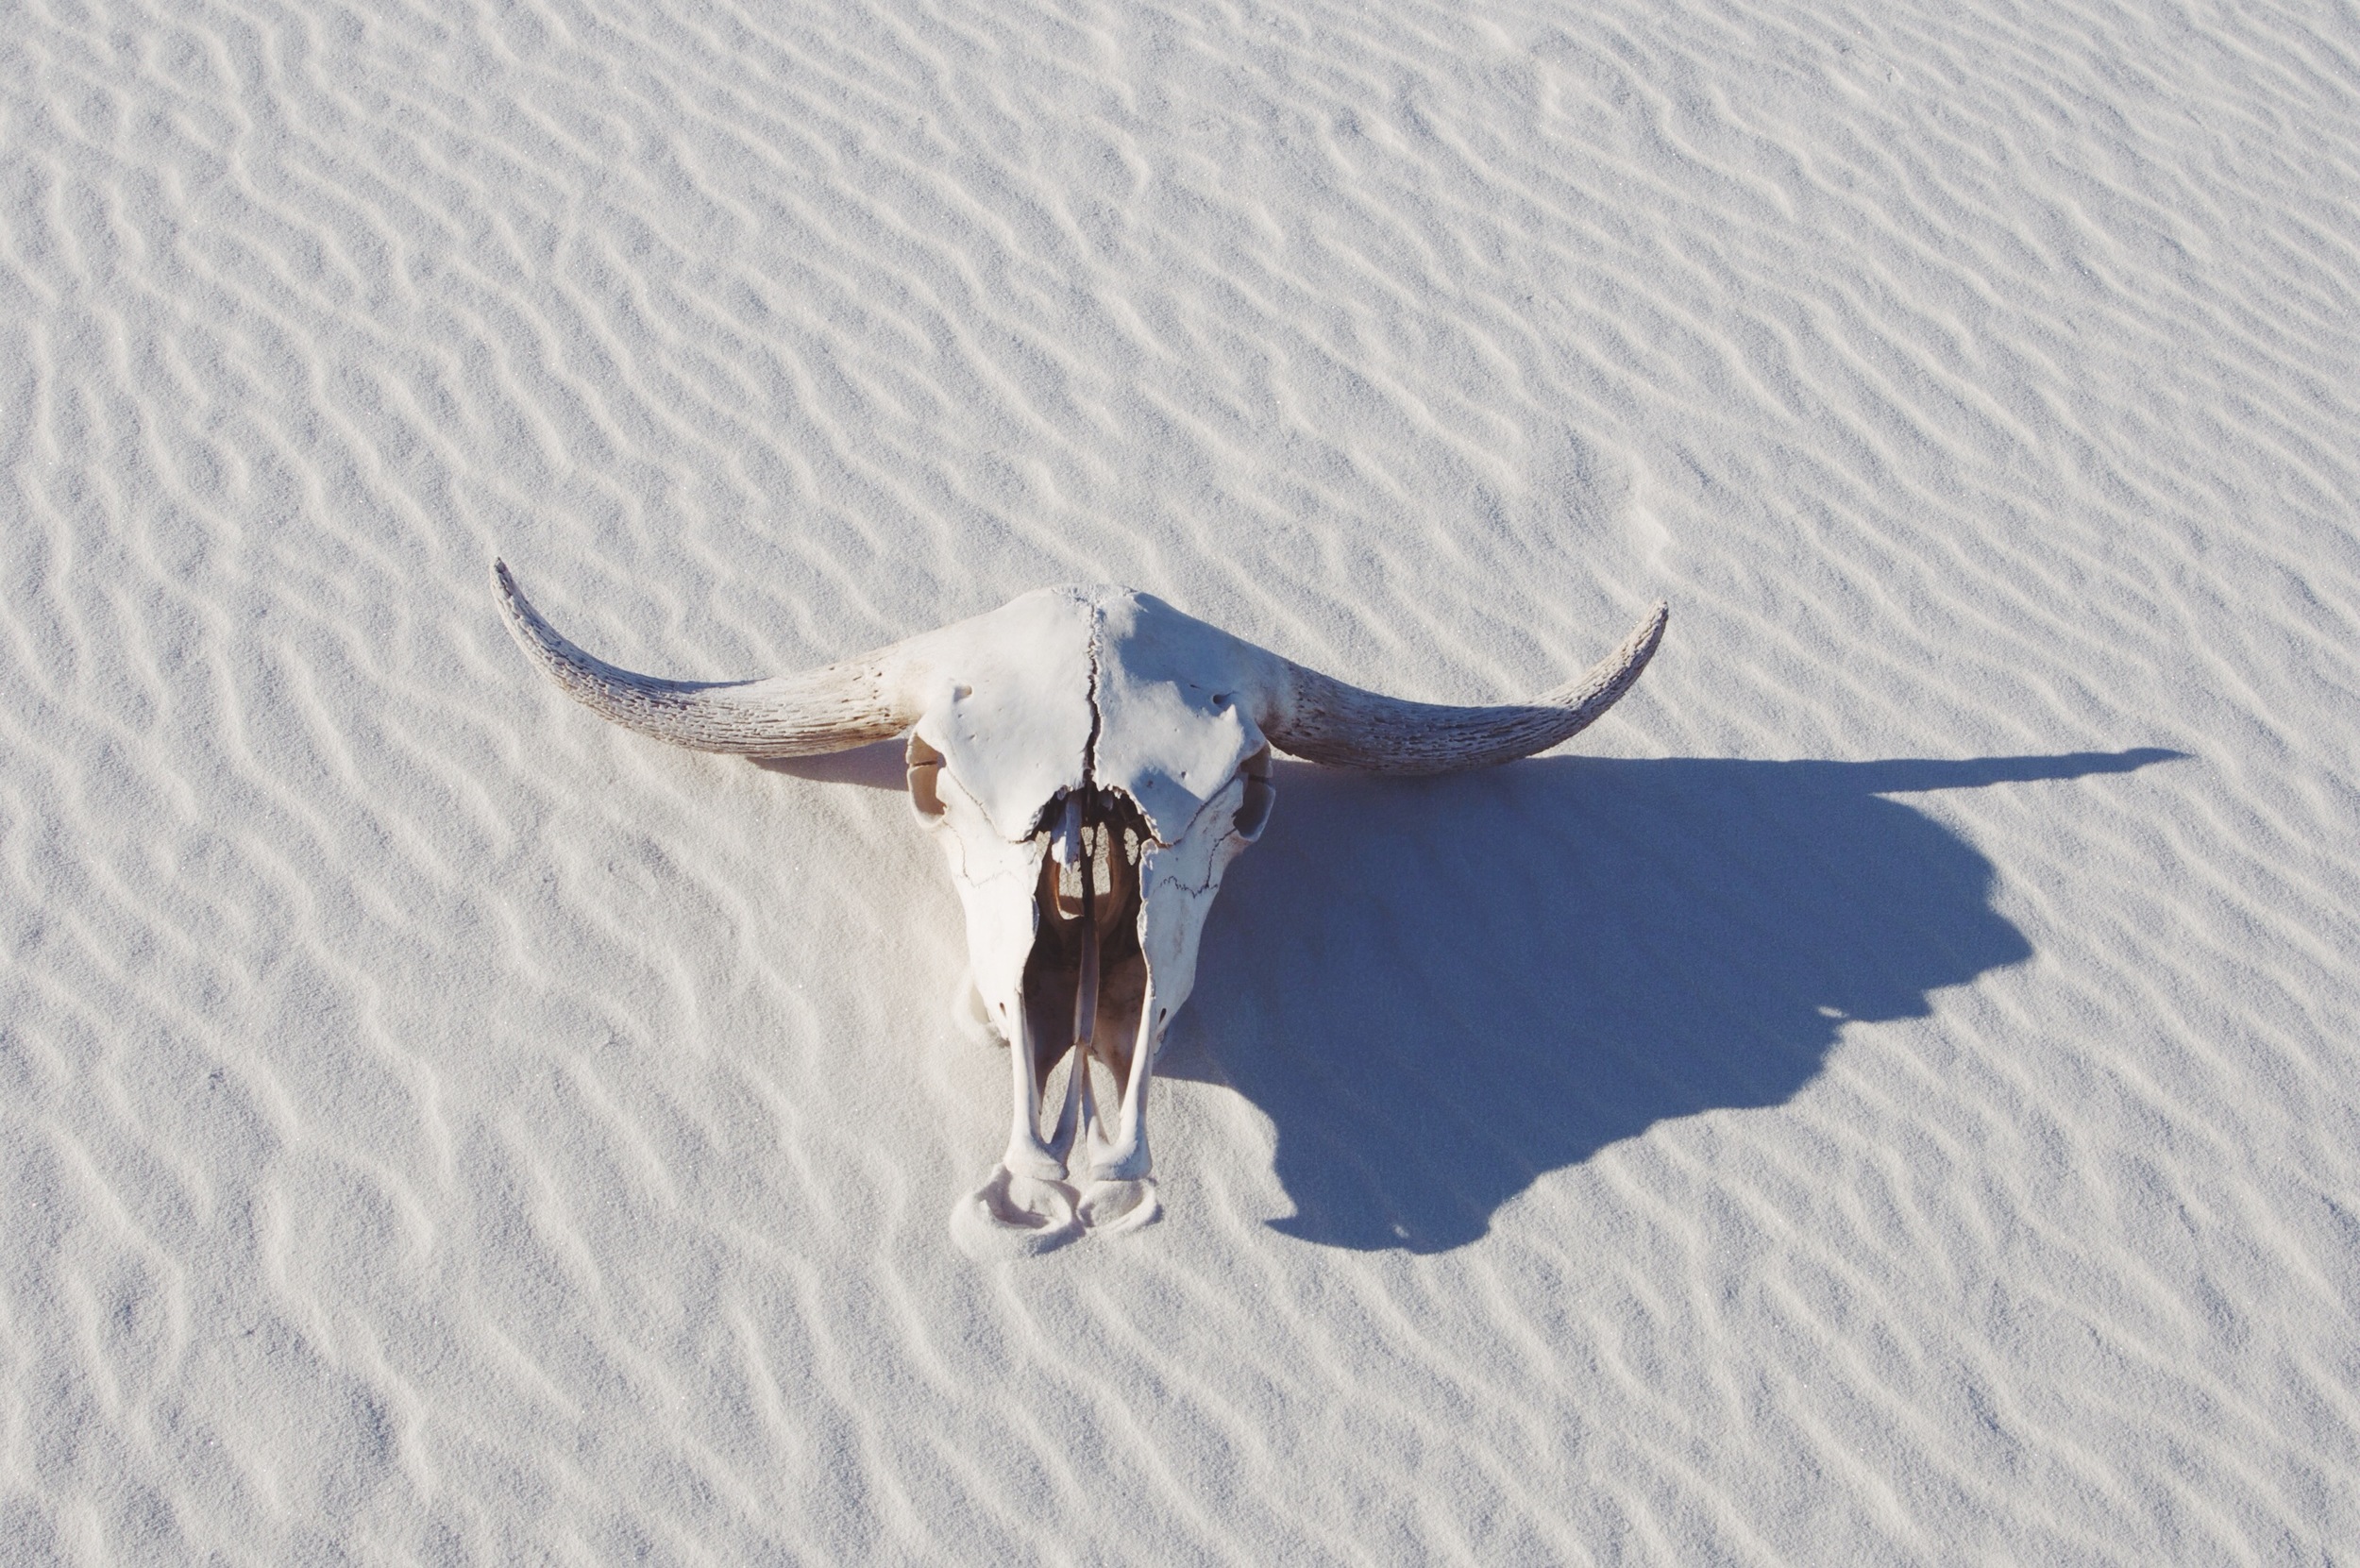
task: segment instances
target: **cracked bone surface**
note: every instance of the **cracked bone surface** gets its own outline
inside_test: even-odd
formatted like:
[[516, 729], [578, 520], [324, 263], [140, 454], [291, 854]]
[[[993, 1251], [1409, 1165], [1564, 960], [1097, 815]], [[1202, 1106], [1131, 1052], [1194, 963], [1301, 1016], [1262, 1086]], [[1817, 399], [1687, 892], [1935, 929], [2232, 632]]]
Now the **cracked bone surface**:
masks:
[[[1328, 766], [1422, 774], [1489, 766], [1548, 749], [1588, 726], [1631, 687], [1660, 642], [1669, 610], [1658, 602], [1614, 650], [1579, 679], [1520, 704], [1461, 708], [1408, 701], [1350, 687], [1127, 588], [1070, 586], [1037, 589], [988, 613], [804, 673], [730, 683], [678, 682], [634, 674], [598, 661], [555, 632], [495, 560], [494, 591], [519, 646], [562, 689], [615, 724], [687, 749], [757, 756], [811, 755], [905, 734], [910, 802], [943, 850], [966, 916], [970, 979], [959, 1001], [1010, 1049], [1011, 1132], [999, 1167], [952, 1208], [952, 1231], [970, 1254], [1020, 1254], [1149, 1223], [1159, 1212], [1144, 1121], [1154, 1057], [1193, 986], [1202, 928], [1229, 863], [1262, 833], [1273, 807], [1273, 750]], [[1048, 1092], [1061, 1064], [1064, 1090]]]

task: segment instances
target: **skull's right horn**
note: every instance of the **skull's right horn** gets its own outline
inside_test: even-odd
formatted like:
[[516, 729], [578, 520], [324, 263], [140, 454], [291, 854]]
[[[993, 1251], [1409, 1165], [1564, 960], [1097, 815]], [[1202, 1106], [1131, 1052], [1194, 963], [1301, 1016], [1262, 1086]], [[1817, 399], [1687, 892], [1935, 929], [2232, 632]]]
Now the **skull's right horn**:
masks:
[[1285, 660], [1260, 727], [1280, 749], [1307, 762], [1375, 771], [1429, 774], [1492, 766], [1541, 751], [1562, 742], [1598, 718], [1635, 683], [1661, 640], [1668, 618], [1668, 603], [1659, 601], [1635, 627], [1618, 649], [1579, 679], [1518, 705], [1458, 707], [1409, 701], [1366, 691]]
[[529, 656], [565, 691], [606, 719], [654, 738], [691, 750], [762, 757], [805, 755], [839, 750], [899, 735], [919, 717], [915, 639], [811, 670], [780, 677], [730, 683], [681, 682], [644, 676], [605, 664], [564, 637], [524, 598], [503, 562], [493, 561], [494, 585], [509, 629]]

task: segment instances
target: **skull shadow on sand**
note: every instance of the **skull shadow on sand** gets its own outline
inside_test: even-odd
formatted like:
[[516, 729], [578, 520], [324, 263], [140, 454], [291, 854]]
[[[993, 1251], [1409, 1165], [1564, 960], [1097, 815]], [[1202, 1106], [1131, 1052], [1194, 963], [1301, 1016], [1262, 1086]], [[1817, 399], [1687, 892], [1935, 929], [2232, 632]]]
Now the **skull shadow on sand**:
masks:
[[1844, 1022], [1926, 1017], [1932, 992], [2030, 957], [2030, 943], [1991, 903], [1996, 868], [1962, 837], [1892, 795], [2124, 773], [2179, 753], [2146, 750], [2061, 756], [1857, 762], [1546, 758], [1459, 777], [1403, 781], [1283, 766], [1275, 818], [1258, 847], [1237, 864], [1206, 932], [1200, 986], [1157, 1071], [1235, 1088], [1276, 1126], [1276, 1172], [1296, 1212], [1273, 1226], [1301, 1239], [1348, 1249], [1439, 1252], [1480, 1239], [1500, 1208], [1536, 1181], [1669, 1118], [1784, 1104], [1819, 1072]]

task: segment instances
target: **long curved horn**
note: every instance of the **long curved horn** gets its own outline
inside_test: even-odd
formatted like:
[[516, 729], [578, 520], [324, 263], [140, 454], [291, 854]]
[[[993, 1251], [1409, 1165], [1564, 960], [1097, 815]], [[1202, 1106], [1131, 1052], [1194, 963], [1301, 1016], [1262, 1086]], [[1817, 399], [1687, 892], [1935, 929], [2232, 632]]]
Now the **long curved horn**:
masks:
[[598, 660], [557, 632], [522, 595], [503, 562], [493, 562], [494, 586], [510, 630], [526, 653], [564, 690], [604, 718], [649, 736], [696, 750], [755, 756], [796, 756], [839, 750], [897, 735], [919, 718], [909, 643], [896, 644], [855, 659], [792, 675], [733, 683], [676, 682], [632, 673]]
[[1619, 648], [1579, 679], [1516, 706], [1458, 707], [1409, 701], [1372, 693], [1282, 659], [1276, 709], [1261, 726], [1282, 750], [1310, 762], [1377, 771], [1436, 773], [1496, 765], [1554, 747], [1593, 722], [1633, 685], [1655, 652], [1668, 621], [1668, 603], [1659, 601], [1633, 629]]

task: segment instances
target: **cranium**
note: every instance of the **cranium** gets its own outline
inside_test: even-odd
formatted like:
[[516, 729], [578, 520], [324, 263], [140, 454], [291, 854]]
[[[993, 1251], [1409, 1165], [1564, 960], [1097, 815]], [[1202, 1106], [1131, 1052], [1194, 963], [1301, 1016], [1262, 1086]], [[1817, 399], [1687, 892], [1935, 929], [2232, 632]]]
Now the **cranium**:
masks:
[[[690, 750], [764, 757], [806, 756], [905, 735], [909, 800], [943, 849], [966, 915], [969, 968], [960, 1009], [1011, 1048], [1012, 1132], [999, 1168], [953, 1209], [953, 1230], [971, 1250], [1037, 1251], [1082, 1233], [1136, 1228], [1158, 1213], [1144, 1120], [1152, 1064], [1194, 980], [1200, 934], [1227, 866], [1262, 833], [1273, 806], [1273, 749], [1316, 764], [1391, 772], [1432, 773], [1495, 765], [1555, 746], [1596, 719], [1635, 683], [1661, 638], [1669, 609], [1659, 602], [1587, 676], [1519, 705], [1458, 708], [1401, 700], [1353, 687], [1222, 632], [1150, 596], [1117, 587], [1045, 587], [984, 615], [805, 673], [734, 683], [675, 682], [633, 674], [598, 661], [559, 634], [522, 597], [504, 565], [494, 562], [495, 589], [517, 642], [558, 685], [606, 719]], [[1070, 1060], [1061, 1093], [1048, 1092], [1057, 1067]]]

